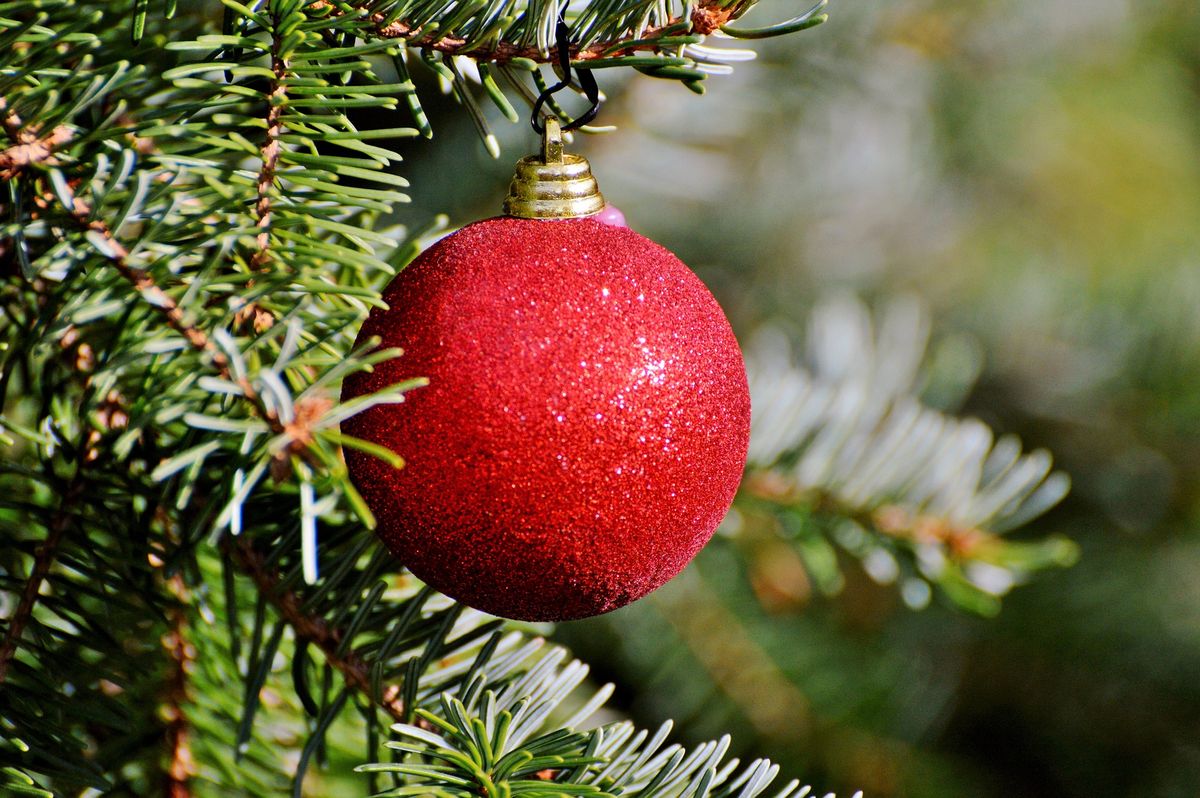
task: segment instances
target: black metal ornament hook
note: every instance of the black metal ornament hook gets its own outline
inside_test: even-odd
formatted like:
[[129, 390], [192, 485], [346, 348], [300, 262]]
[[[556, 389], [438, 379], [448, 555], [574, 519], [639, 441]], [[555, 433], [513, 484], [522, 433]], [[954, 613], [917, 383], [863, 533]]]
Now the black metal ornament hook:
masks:
[[[535, 132], [541, 134], [545, 131], [542, 122], [542, 108], [554, 94], [568, 87], [571, 81], [571, 75], [569, 29], [560, 10], [556, 28], [556, 56], [562, 77], [559, 82], [547, 88], [537, 97], [531, 113], [531, 124]], [[598, 86], [591, 70], [577, 68], [575, 72], [580, 86], [591, 104], [590, 108], [577, 118], [563, 125], [562, 130], [566, 131], [578, 129], [592, 121], [598, 113], [601, 103]]]

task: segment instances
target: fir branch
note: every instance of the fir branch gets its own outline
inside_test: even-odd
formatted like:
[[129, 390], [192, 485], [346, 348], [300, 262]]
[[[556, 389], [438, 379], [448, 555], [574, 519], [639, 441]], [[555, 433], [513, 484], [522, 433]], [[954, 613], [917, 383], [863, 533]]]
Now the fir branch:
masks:
[[257, 390], [246, 376], [233, 374], [228, 357], [203, 330], [188, 322], [182, 309], [157, 283], [149, 272], [130, 263], [128, 250], [114, 235], [102, 218], [92, 218], [92, 209], [84, 200], [70, 193], [69, 187], [67, 199], [73, 204], [67, 210], [72, 220], [86, 230], [96, 235], [93, 241], [125, 280], [133, 286], [151, 306], [157, 309], [170, 327], [186, 339], [194, 350], [207, 355], [221, 377], [237, 385], [274, 433], [279, 434], [287, 431], [277, 412], [268, 407], [262, 400]]
[[900, 579], [906, 602], [918, 608], [929, 602], [931, 586], [965, 609], [989, 615], [999, 611], [1000, 597], [1034, 571], [1073, 564], [1078, 547], [1059, 535], [1035, 541], [1010, 541], [1002, 534], [1047, 511], [1067, 493], [1069, 478], [1053, 470], [1050, 454], [1040, 450], [1022, 454], [1020, 443], [1012, 436], [998, 437], [980, 420], [957, 418], [923, 406], [918, 395], [930, 326], [919, 304], [911, 299], [895, 300], [876, 321], [863, 303], [843, 296], [820, 302], [811, 316], [806, 358], [796, 363], [789, 337], [779, 329], [765, 327], [748, 348], [747, 368], [754, 406], [748, 472], [739, 495], [743, 537], [780, 536], [798, 546], [821, 591], [835, 594], [842, 584], [833, 543], [862, 561], [872, 577], [886, 584]]
[[[735, 18], [746, 8], [744, 3], [728, 3], [721, 0], [697, 0], [689, 17], [679, 16], [670, 18], [661, 24], [620, 38], [593, 42], [583, 47], [571, 47], [571, 61], [589, 61], [612, 58], [639, 52], [658, 51], [664, 48], [663, 38], [678, 34], [681, 24], [690, 22], [690, 33], [701, 36], [710, 35]], [[401, 39], [410, 48], [436, 51], [448, 56], [469, 54], [474, 60], [496, 64], [505, 64], [517, 59], [524, 59], [538, 63], [550, 63], [557, 55], [551, 51], [544, 51], [536, 45], [524, 45], [500, 39], [490, 46], [480, 47], [476, 41], [444, 35], [442, 31], [422, 32], [423, 27], [400, 20], [385, 24], [386, 16], [378, 12], [371, 17], [376, 26], [374, 35], [386, 39]]]
[[249, 576], [259, 590], [292, 628], [297, 637], [317, 646], [323, 653], [327, 662], [341, 674], [348, 685], [365, 694], [398, 721], [403, 721], [405, 716], [400, 689], [393, 685], [384, 689], [381, 695], [374, 695], [371, 685], [370, 666], [352, 651], [338, 653], [344, 634], [340, 628], [330, 626], [324, 619], [307, 614], [297, 593], [281, 587], [279, 578], [263, 557], [248, 541], [241, 540], [234, 544], [227, 544], [228, 551], [245, 574]]
[[39, 596], [41, 588], [55, 560], [61, 541], [71, 524], [73, 508], [83, 494], [83, 482], [80, 471], [80, 465], [64, 493], [58, 509], [50, 522], [46, 539], [35, 551], [34, 562], [17, 607], [12, 616], [6, 629], [3, 642], [0, 646], [0, 686], [5, 682], [10, 664], [16, 653], [22, 635], [31, 617]]

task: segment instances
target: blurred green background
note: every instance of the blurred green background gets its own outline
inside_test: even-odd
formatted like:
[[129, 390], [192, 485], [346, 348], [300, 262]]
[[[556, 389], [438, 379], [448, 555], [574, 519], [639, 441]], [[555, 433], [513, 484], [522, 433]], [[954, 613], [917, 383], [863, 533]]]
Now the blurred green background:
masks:
[[[655, 596], [604, 618], [561, 625], [555, 634], [593, 664], [597, 679], [618, 682], [618, 705], [646, 725], [676, 717], [686, 740], [733, 732], [735, 750], [772, 756], [818, 788], [878, 796], [1197, 796], [1200, 788], [1200, 9], [1195, 0], [833, 0], [828, 24], [796, 36], [755, 44], [759, 59], [711, 81], [705, 99], [665, 81], [600, 79], [611, 98], [599, 121], [621, 129], [576, 143], [591, 159], [606, 196], [624, 210], [634, 228], [673, 249], [711, 285], [743, 338], [768, 319], [802, 322], [816, 299], [847, 289], [875, 305], [898, 293], [915, 293], [927, 305], [936, 339], [956, 340], [978, 376], [966, 395], [928, 393], [927, 402], [1020, 435], [1028, 447], [1048, 447], [1075, 482], [1069, 499], [1017, 536], [1065, 533], [1081, 544], [1082, 560], [1070, 570], [1047, 572], [1009, 595], [998, 618], [981, 620], [939, 603], [916, 613], [848, 561], [838, 596], [770, 601], [750, 577], [755, 565], [718, 542], [690, 570]], [[417, 224], [444, 210], [455, 225], [495, 213], [514, 160], [535, 144], [527, 128], [497, 124], [506, 148], [499, 162], [489, 159], [466, 118], [447, 101], [431, 109], [438, 138], [409, 146], [414, 203], [405, 220]], [[743, 24], [765, 25], [803, 11], [794, 0], [764, 0]]]

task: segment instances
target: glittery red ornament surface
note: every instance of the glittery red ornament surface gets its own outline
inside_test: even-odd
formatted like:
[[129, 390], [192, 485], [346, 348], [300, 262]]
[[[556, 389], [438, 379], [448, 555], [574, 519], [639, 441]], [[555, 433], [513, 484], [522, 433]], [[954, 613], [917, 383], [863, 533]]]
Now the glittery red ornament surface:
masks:
[[430, 385], [410, 392], [402, 404], [377, 406], [344, 422], [346, 433], [383, 444], [405, 458], [403, 470], [351, 449], [345, 451], [352, 479], [379, 520], [378, 534], [400, 561], [431, 586], [476, 608], [511, 618], [545, 620], [579, 618], [613, 610], [650, 592], [676, 575], [708, 540], [731, 503], [743, 469], [748, 443], [750, 404], [742, 356], [727, 320], [704, 284], [669, 251], [632, 231], [587, 219], [543, 221], [502, 217], [472, 224], [432, 246], [394, 279], [383, 294], [389, 310], [373, 310], [359, 337], [377, 336], [406, 354], [346, 379], [344, 400], [414, 377], [428, 377]]

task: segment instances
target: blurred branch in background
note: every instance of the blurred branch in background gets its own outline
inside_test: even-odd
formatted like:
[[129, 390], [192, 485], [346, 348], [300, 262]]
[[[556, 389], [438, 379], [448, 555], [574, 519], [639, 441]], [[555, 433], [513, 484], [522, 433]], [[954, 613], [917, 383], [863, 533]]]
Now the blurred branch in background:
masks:
[[916, 395], [930, 326], [924, 312], [911, 297], [893, 301], [874, 326], [865, 305], [842, 297], [818, 304], [810, 319], [805, 365], [795, 364], [787, 336], [777, 328], [763, 328], [747, 349], [754, 410], [749, 467], [730, 535], [751, 560], [764, 593], [787, 591], [770, 583], [779, 549], [765, 540], [783, 538], [793, 546], [819, 590], [830, 595], [842, 586], [834, 544], [861, 560], [868, 574], [881, 583], [898, 582], [905, 602], [917, 609], [929, 603], [931, 584], [962, 608], [989, 615], [999, 612], [999, 598], [1036, 569], [1073, 564], [1077, 548], [1061, 536], [1027, 544], [1008, 541], [999, 535], [1045, 513], [1065, 496], [1070, 482], [1064, 473], [1051, 471], [1051, 456], [1042, 449], [1022, 456], [1020, 443], [1010, 435], [997, 440], [988, 426], [974, 419], [959, 420], [921, 406]]

